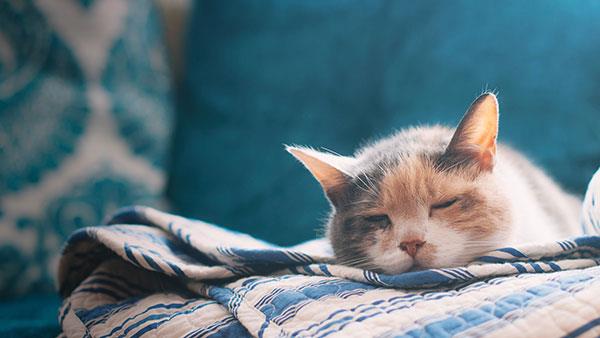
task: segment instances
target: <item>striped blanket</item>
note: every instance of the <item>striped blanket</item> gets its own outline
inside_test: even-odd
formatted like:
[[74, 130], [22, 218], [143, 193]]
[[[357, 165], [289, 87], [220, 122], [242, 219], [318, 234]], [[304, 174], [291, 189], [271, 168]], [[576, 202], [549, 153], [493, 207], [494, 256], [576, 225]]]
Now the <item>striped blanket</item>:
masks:
[[[600, 237], [589, 235], [556, 242], [494, 250], [465, 267], [410, 272], [397, 275], [387, 275], [336, 265], [326, 240], [316, 240], [293, 247], [283, 248], [203, 222], [180, 217], [144, 207], [132, 207], [119, 212], [104, 226], [85, 228], [74, 233], [66, 245], [59, 266], [58, 277], [60, 292], [65, 298], [58, 317], [65, 337], [130, 337], [277, 336], [318, 337], [351, 336], [407, 337], [488, 336], [492, 337], [553, 336], [600, 336]], [[590, 191], [585, 201], [583, 224], [589, 234], [600, 226], [599, 198]]]

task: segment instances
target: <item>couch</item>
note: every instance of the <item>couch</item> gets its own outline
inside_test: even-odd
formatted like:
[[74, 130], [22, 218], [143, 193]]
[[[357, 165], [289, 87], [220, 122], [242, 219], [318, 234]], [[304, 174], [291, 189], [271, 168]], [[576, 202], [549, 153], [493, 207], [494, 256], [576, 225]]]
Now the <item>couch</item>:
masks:
[[[597, 39], [599, 5], [593, 1], [547, 3], [543, 1], [518, 2], [370, 1], [344, 0], [316, 1], [160, 1], [156, 2], [107, 0], [8, 2], [0, 4], [0, 241], [0, 296], [0, 336], [55, 336], [59, 331], [55, 315], [61, 300], [53, 293], [53, 270], [62, 243], [76, 228], [100, 224], [106, 215], [126, 204], [144, 204], [216, 223], [285, 246], [320, 236], [328, 207], [316, 182], [283, 150], [283, 144], [306, 144], [350, 154], [357, 145], [413, 123], [455, 124], [469, 101], [483, 90], [497, 90], [501, 104], [500, 140], [523, 150], [573, 192], [580, 194], [600, 161], [600, 97], [597, 88], [600, 72], [596, 57], [600, 51]], [[37, 75], [24, 83], [19, 80], [33, 71]]]

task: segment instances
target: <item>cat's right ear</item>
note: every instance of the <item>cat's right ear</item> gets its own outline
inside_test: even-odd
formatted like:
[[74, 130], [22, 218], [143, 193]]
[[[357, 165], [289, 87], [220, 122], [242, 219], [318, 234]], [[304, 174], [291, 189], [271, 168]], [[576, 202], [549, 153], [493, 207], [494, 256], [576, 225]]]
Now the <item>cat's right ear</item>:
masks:
[[327, 197], [335, 206], [339, 205], [342, 201], [345, 190], [351, 179], [351, 175], [347, 173], [347, 167], [353, 165], [354, 158], [342, 156], [321, 152], [310, 148], [300, 147], [286, 146], [286, 150], [302, 163], [311, 173], [321, 185]]
[[499, 115], [498, 102], [496, 96], [492, 93], [487, 92], [481, 95], [472, 103], [459, 124], [445, 152], [445, 158], [457, 163], [466, 162], [475, 164], [481, 171], [491, 171], [494, 165], [494, 161], [496, 153], [496, 142], [498, 131], [498, 119]]

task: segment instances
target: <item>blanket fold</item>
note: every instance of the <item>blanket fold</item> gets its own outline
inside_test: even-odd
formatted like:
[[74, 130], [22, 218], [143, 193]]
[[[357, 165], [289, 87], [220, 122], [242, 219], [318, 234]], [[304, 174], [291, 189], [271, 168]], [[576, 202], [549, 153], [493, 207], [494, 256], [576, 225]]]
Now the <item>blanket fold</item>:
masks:
[[[59, 290], [65, 300], [58, 317], [66, 337], [166, 336], [181, 337], [224, 336], [288, 336], [311, 337], [342, 336], [482, 336], [581, 335], [598, 336], [600, 328], [600, 237], [589, 235], [555, 242], [496, 249], [464, 267], [417, 271], [394, 275], [388, 275], [337, 265], [326, 240], [316, 240], [293, 247], [284, 248], [200, 221], [188, 219], [146, 207], [137, 206], [120, 210], [102, 226], [84, 228], [74, 233], [67, 242], [59, 265], [58, 276]], [[590, 230], [598, 226], [598, 203], [588, 194], [584, 219]]]

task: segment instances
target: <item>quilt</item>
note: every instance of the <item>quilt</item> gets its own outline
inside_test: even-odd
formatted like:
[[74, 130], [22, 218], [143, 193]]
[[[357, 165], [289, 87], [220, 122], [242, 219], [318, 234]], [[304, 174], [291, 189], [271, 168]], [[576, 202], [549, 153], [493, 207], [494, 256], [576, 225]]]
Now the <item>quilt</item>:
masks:
[[75, 232], [67, 242], [59, 264], [58, 281], [60, 292], [64, 300], [58, 316], [64, 337], [317, 337], [540, 337], [595, 337], [600, 335], [600, 237], [595, 234], [600, 225], [600, 189], [593, 189], [600, 179], [594, 178], [584, 202], [582, 222], [584, 236], [553, 242], [502, 248], [490, 252], [464, 267], [425, 270], [389, 275], [337, 265], [326, 240], [320, 239], [284, 248], [218, 226], [140, 206], [121, 209], [102, 226], [84, 228]]

